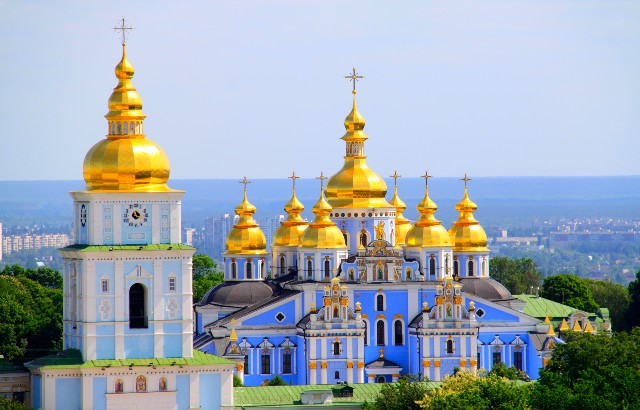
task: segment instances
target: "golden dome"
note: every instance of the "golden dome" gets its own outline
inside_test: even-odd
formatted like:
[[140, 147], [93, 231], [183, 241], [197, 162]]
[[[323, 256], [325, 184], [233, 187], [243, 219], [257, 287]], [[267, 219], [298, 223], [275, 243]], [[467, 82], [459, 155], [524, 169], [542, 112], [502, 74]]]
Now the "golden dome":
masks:
[[397, 182], [397, 178], [400, 177], [395, 171], [393, 176], [394, 180], [394, 195], [389, 203], [396, 208], [395, 231], [395, 242], [396, 246], [405, 244], [405, 239], [407, 234], [412, 227], [412, 226], [409, 220], [403, 216], [403, 212], [407, 207], [405, 203], [400, 199], [398, 195]]
[[408, 232], [405, 239], [406, 246], [411, 247], [427, 247], [450, 246], [452, 245], [450, 237], [446, 230], [442, 225], [440, 221], [436, 219], [434, 215], [437, 209], [437, 204], [429, 197], [428, 184], [425, 188], [425, 195], [422, 201], [416, 207], [420, 214], [420, 218]]
[[453, 244], [453, 252], [481, 252], [490, 251], [487, 247], [487, 237], [485, 231], [473, 215], [474, 211], [477, 209], [477, 205], [468, 198], [468, 190], [465, 180], [464, 197], [456, 206], [456, 210], [459, 211], [459, 217], [449, 230], [449, 235]]
[[393, 207], [386, 200], [387, 186], [383, 179], [368, 167], [364, 153], [364, 143], [368, 138], [363, 131], [365, 120], [358, 111], [356, 105], [355, 91], [354, 90], [353, 108], [344, 121], [346, 133], [342, 138], [346, 143], [346, 152], [344, 164], [341, 170], [329, 179], [326, 190], [327, 199], [333, 208], [368, 208]]
[[[342, 232], [328, 216], [332, 209], [331, 205], [327, 201], [321, 184], [320, 198], [313, 207], [312, 210], [316, 217], [314, 221], [306, 228], [300, 240], [300, 246], [303, 248], [325, 248], [329, 249], [342, 248], [346, 248], [345, 240]], [[321, 174], [321, 179], [325, 178]]]
[[303, 204], [297, 199], [295, 188], [295, 180], [297, 177], [293, 173], [293, 183], [292, 196], [291, 198], [284, 208], [288, 215], [287, 220], [283, 221], [276, 231], [273, 242], [274, 246], [298, 246], [300, 243], [300, 239], [308, 224], [300, 215], [303, 212], [304, 208]]
[[109, 112], [104, 116], [108, 121], [108, 134], [106, 139], [100, 141], [89, 150], [83, 163], [83, 173], [87, 191], [132, 191], [153, 192], [172, 191], [167, 185], [170, 172], [169, 160], [163, 150], [155, 143], [144, 136], [143, 123], [146, 116], [142, 111], [142, 101], [131, 82], [135, 70], [126, 57], [126, 47], [123, 43], [122, 59], [114, 69], [118, 82], [109, 99]]
[[235, 207], [235, 213], [239, 216], [239, 220], [230, 232], [226, 240], [226, 254], [266, 254], [266, 241], [265, 236], [257, 223], [253, 218], [253, 214], [256, 212], [256, 207], [247, 200], [246, 185], [247, 181], [245, 177], [244, 181], [245, 185], [243, 201], [239, 205]]

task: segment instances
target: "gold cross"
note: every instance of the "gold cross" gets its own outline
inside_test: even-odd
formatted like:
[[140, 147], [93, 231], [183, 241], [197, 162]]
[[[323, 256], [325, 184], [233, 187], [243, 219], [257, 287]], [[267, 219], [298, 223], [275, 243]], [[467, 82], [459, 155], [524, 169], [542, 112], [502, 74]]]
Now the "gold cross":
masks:
[[467, 182], [473, 179], [469, 178], [468, 179], [466, 172], [464, 178], [460, 179], [460, 180], [464, 181], [465, 185], [465, 188], [467, 188]]
[[318, 178], [321, 182], [321, 193], [323, 190], [323, 181], [328, 178], [324, 176], [322, 172], [321, 173], [319, 177], [316, 177], [317, 180]]
[[389, 177], [395, 178], [394, 179], [394, 186], [397, 186], [397, 179], [401, 177], [402, 176], [398, 174], [396, 170], [394, 170], [394, 174]]
[[429, 175], [427, 171], [425, 171], [425, 174], [420, 177], [425, 179], [425, 186], [428, 187], [428, 179], [434, 177], [430, 175]]
[[364, 76], [358, 75], [355, 68], [353, 68], [352, 74], [344, 77], [345, 78], [350, 79], [351, 82], [352, 80], [353, 85], [353, 89], [352, 93], [355, 94], [356, 94], [356, 82], [360, 79], [364, 78]]
[[134, 29], [132, 26], [128, 26], [128, 28], [125, 24], [126, 22], [124, 18], [122, 18], [121, 21], [120, 26], [113, 27], [114, 31], [120, 30], [122, 31], [121, 36], [122, 34], [122, 44], [124, 45], [126, 42], [126, 31], [128, 30], [130, 31]]
[[244, 185], [244, 190], [246, 193], [247, 188], [247, 184], [251, 183], [251, 181], [247, 180], [246, 175], [241, 182], [240, 180], [239, 183], [245, 184]]
[[301, 177], [296, 176], [294, 171], [291, 176], [288, 177], [288, 179], [292, 179], [293, 186], [293, 190], [295, 191], [296, 183], [296, 179], [298, 179]]

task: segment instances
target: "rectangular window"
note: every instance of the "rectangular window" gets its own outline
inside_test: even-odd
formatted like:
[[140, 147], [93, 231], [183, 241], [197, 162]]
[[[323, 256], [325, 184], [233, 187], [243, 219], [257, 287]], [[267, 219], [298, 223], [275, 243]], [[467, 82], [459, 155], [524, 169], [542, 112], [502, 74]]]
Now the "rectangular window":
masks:
[[499, 352], [493, 352], [492, 355], [493, 362], [493, 366], [494, 366], [501, 363], [502, 362], [501, 357], [501, 353]]
[[283, 368], [282, 373], [285, 374], [291, 374], [292, 372], [292, 354], [290, 353], [284, 353], [283, 356]]
[[101, 282], [101, 289], [102, 293], [108, 293], [109, 291], [109, 280], [107, 279], [102, 279]]
[[172, 277], [170, 277], [169, 280], [169, 291], [176, 291], [176, 278]]
[[270, 358], [271, 358], [270, 354], [262, 354], [261, 357], [261, 374], [269, 374], [271, 373], [271, 369]]
[[523, 366], [522, 365], [522, 352], [514, 352], [514, 356], [513, 358], [514, 362], [514, 366], [519, 370], [522, 370]]
[[247, 375], [249, 374], [249, 359], [248, 355], [245, 355], [244, 358], [244, 374]]

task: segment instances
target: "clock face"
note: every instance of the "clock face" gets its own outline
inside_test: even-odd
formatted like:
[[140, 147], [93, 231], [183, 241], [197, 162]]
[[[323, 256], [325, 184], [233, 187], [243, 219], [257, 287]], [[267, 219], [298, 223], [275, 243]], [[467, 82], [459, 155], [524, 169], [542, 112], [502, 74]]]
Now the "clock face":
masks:
[[80, 222], [82, 227], [86, 227], [87, 215], [86, 205], [84, 204], [82, 204], [80, 210]]
[[134, 227], [142, 226], [146, 225], [148, 220], [149, 216], [146, 206], [136, 203], [127, 205], [123, 214], [123, 222], [129, 226]]

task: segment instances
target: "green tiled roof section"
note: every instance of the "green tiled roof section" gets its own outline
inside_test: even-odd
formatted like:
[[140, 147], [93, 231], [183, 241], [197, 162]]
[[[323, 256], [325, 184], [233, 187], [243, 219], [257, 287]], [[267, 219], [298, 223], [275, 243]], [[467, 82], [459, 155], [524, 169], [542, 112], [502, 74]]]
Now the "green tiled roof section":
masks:
[[553, 318], [566, 318], [578, 310], [576, 309], [557, 302], [533, 295], [521, 294], [519, 295], [513, 295], [513, 297], [526, 302], [524, 309], [525, 314], [538, 318], [543, 318], [550, 315]]
[[76, 244], [65, 247], [63, 250], [71, 250], [84, 252], [99, 251], [133, 251], [144, 250], [155, 251], [178, 250], [196, 250], [196, 248], [182, 244], [157, 244], [135, 245], [80, 245]]
[[[238, 387], [234, 388], [234, 404], [236, 407], [247, 406], [274, 406], [300, 404], [301, 393], [306, 391], [323, 390], [339, 390], [346, 386], [343, 385], [290, 385], [286, 386]], [[362, 384], [354, 384], [348, 385], [354, 389], [353, 393], [353, 397], [332, 397], [333, 404], [337, 405], [341, 403], [355, 403], [374, 402], [384, 384], [376, 383], [366, 383]], [[441, 384], [437, 382], [425, 382], [429, 388], [435, 388]]]
[[220, 357], [194, 350], [192, 358], [154, 358], [102, 360], [92, 360], [83, 362], [81, 354], [78, 350], [67, 350], [58, 354], [52, 355], [37, 359], [27, 364], [27, 367], [34, 368], [81, 368], [116, 367], [128, 367], [132, 365], [136, 367], [143, 366], [194, 366], [214, 364], [224, 364], [233, 365], [234, 362]]

